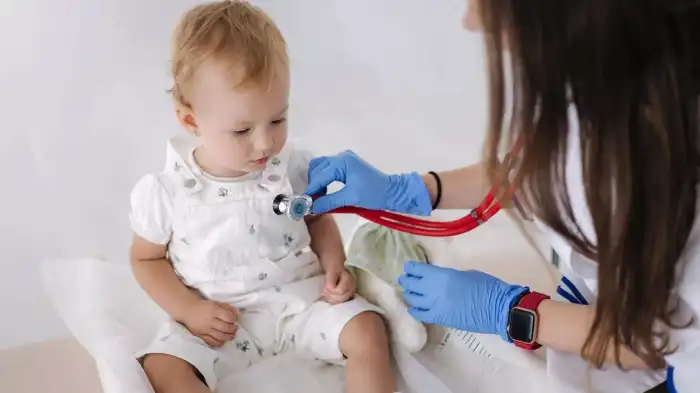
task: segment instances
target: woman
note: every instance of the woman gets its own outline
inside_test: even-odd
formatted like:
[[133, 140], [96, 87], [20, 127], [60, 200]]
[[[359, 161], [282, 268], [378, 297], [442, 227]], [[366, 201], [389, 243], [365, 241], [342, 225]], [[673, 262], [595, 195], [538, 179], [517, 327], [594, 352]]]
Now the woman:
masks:
[[[436, 208], [472, 208], [480, 202], [499, 165], [496, 156], [504, 141], [522, 143], [514, 178], [521, 199], [548, 235], [562, 260], [563, 279], [554, 300], [478, 271], [462, 271], [408, 262], [400, 281], [412, 314], [420, 320], [468, 331], [496, 334], [526, 349], [547, 348], [549, 374], [588, 392], [644, 392], [654, 388], [682, 393], [700, 390], [700, 223], [696, 224], [697, 197], [700, 65], [700, 6], [680, 0], [472, 0], [464, 20], [467, 28], [481, 28], [485, 37], [490, 83], [490, 125], [483, 164], [436, 174], [384, 175], [351, 152], [313, 160], [309, 172], [309, 194], [322, 193], [333, 180], [346, 184], [340, 192], [323, 196], [314, 203], [315, 214], [345, 205], [424, 215]], [[512, 93], [511, 105], [506, 105], [505, 89]]]

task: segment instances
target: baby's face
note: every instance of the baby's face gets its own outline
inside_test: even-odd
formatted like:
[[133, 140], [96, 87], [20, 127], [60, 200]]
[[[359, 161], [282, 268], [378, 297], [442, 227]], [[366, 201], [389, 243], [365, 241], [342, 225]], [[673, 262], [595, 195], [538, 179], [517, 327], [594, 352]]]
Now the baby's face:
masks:
[[191, 131], [196, 131], [200, 140], [200, 147], [195, 154], [198, 164], [214, 176], [231, 177], [262, 170], [269, 158], [279, 153], [287, 139], [287, 117], [289, 89], [289, 77], [287, 72], [274, 80], [270, 85], [232, 87], [230, 73], [215, 63], [204, 63], [199, 70], [191, 92], [192, 116], [196, 125]]

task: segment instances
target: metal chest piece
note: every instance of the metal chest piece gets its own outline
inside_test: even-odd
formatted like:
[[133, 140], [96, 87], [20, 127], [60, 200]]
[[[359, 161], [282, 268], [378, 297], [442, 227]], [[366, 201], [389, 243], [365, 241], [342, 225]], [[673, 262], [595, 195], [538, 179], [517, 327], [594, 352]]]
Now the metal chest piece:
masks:
[[306, 215], [310, 214], [313, 201], [311, 197], [307, 195], [288, 196], [280, 193], [273, 201], [273, 205], [272, 207], [275, 214], [280, 215], [284, 214], [290, 219], [296, 221], [302, 220]]

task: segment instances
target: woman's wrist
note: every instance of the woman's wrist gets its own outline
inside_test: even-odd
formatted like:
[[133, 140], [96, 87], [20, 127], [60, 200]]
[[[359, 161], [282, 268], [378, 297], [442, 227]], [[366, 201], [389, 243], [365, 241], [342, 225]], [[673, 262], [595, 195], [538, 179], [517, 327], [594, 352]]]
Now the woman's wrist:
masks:
[[[421, 174], [421, 179], [429, 195], [431, 206], [436, 205], [436, 208], [443, 209], [472, 209], [480, 204], [489, 189], [487, 180], [481, 164], [477, 164], [469, 166], [441, 172], [437, 173], [442, 187], [439, 187], [436, 177], [429, 173]], [[439, 200], [437, 204], [435, 203], [439, 195]]]
[[578, 353], [586, 339], [592, 323], [594, 310], [591, 306], [576, 305], [560, 302], [553, 300], [548, 300], [541, 303], [538, 308], [539, 323], [537, 327], [536, 338], [542, 345], [554, 348], [565, 352], [574, 353]]
[[[558, 351], [580, 355], [589, 333], [595, 316], [595, 306], [573, 304], [552, 300], [548, 300], [541, 303], [538, 309], [539, 320], [536, 338], [540, 344]], [[624, 368], [646, 370], [650, 367], [627, 347], [623, 345], [617, 349], [611, 342], [606, 354], [606, 364], [613, 364], [617, 361], [615, 351], [619, 350], [620, 356], [619, 360]]]
[[511, 285], [509, 284], [506, 290], [502, 294], [501, 319], [499, 325], [501, 328], [499, 334], [504, 341], [508, 342], [512, 342], [508, 332], [509, 318], [511, 311], [518, 303], [523, 296], [528, 293], [530, 289], [527, 287], [516, 285]]
[[435, 205], [436, 200], [438, 193], [438, 185], [436, 177], [430, 174], [431, 173], [427, 173], [420, 176], [422, 180], [428, 194], [430, 202], [431, 207]]

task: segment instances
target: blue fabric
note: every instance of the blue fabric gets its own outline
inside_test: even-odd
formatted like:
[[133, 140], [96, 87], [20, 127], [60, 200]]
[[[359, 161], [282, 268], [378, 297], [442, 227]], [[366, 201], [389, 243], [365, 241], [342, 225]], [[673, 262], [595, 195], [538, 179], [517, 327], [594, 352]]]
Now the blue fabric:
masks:
[[666, 382], [669, 393], [678, 393], [673, 381], [674, 368], [670, 365], [667, 369], [667, 377]]
[[572, 282], [566, 277], [564, 277], [566, 276], [562, 277], [562, 283], [564, 283], [578, 300], [578, 304], [589, 305], [588, 301], [585, 298]]
[[576, 297], [572, 295], [567, 292], [560, 286], [558, 286], [556, 290], [556, 292], [568, 301], [573, 304], [581, 304]]

